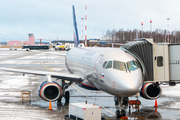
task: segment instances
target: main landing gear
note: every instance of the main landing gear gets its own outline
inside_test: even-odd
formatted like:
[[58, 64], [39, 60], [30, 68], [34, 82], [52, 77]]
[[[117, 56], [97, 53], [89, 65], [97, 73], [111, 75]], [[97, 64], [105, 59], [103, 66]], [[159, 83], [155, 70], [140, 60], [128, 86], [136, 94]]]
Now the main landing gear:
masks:
[[74, 82], [65, 83], [65, 80], [61, 80], [62, 86], [61, 85], [62, 91], [62, 95], [58, 101], [57, 100], [57, 104], [59, 104], [61, 105], [62, 96], [63, 97], [65, 98], [65, 105], [68, 105], [69, 103], [70, 98], [70, 94], [69, 91], [64, 91]]
[[119, 118], [123, 116], [126, 116], [126, 112], [123, 108], [123, 106], [127, 106], [128, 104], [128, 99], [129, 101], [128, 97], [119, 97], [115, 96], [115, 105], [118, 109], [116, 112], [116, 118]]

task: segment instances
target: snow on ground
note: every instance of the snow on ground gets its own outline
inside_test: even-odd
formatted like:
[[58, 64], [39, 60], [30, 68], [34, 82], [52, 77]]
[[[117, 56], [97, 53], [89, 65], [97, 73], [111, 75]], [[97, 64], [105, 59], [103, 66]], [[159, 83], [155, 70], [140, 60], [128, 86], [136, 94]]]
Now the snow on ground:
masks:
[[62, 71], [64, 69], [58, 68], [51, 68], [51, 70], [58, 72], [58, 71]]
[[55, 55], [48, 56], [48, 55], [44, 53], [40, 53], [40, 54], [33, 55], [22, 57], [17, 58], [20, 59], [35, 59], [33, 60], [40, 59], [59, 59], [59, 56]]
[[[38, 97], [38, 86], [43, 82], [42, 77], [38, 76], [31, 75], [23, 76], [22, 74], [11, 72], [0, 71], [0, 120], [60, 120], [64, 118], [64, 114], [66, 114], [67, 110], [62, 114], [58, 114], [63, 111], [59, 111], [48, 111], [48, 107], [49, 103], [46, 102], [42, 100]], [[12, 67], [12, 64], [24, 64], [31, 65], [40, 64], [44, 63], [44, 65], [51, 64], [56, 64], [65, 63], [62, 60], [58, 61], [55, 59], [61, 59], [56, 56], [51, 57], [49, 56], [50, 54], [47, 55], [38, 51], [33, 55], [32, 55], [30, 51], [28, 56], [28, 52], [24, 51], [9, 51], [9, 50], [4, 52], [0, 51], [0, 64], [3, 65], [7, 65], [8, 67]], [[32, 91], [31, 93], [33, 97], [33, 99], [32, 104], [28, 105], [29, 104], [20, 104], [20, 99], [21, 91]], [[58, 71], [62, 70], [55, 67], [54, 67], [53, 71]], [[52, 103], [52, 106], [56, 106], [57, 107], [56, 103]], [[35, 66], [30, 66], [30, 69], [34, 67]], [[47, 69], [43, 66], [42, 64], [42, 68]], [[41, 60], [39, 59], [44, 59], [45, 61]], [[28, 67], [24, 66], [22, 66], [26, 68]], [[43, 106], [43, 103], [45, 107], [41, 107]], [[37, 103], [33, 102], [36, 101]]]
[[[3, 120], [54, 120], [52, 119], [56, 120], [56, 116], [58, 115], [54, 114], [53, 114], [46, 110], [44, 110], [38, 107], [25, 105], [19, 105], [11, 103], [8, 103], [10, 104], [0, 102], [0, 119]], [[13, 112], [9, 112], [11, 111], [13, 110]]]
[[162, 85], [161, 84], [162, 90], [162, 94], [166, 96], [173, 97], [179, 97], [180, 99], [180, 91], [179, 93], [180, 89], [180, 85], [178, 84], [176, 84], [176, 86]]
[[21, 88], [23, 86], [24, 86], [28, 85], [29, 81], [27, 76], [4, 76], [0, 78], [1, 83], [0, 86], [1, 89], [5, 89], [6, 87], [6, 89]]

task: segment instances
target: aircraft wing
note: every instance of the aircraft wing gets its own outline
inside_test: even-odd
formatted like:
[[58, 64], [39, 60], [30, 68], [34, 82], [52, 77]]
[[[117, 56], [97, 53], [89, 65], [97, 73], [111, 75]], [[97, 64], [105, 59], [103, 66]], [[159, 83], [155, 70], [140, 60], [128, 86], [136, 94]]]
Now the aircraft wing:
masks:
[[65, 73], [52, 72], [42, 71], [28, 70], [22, 69], [18, 69], [8, 68], [0, 67], [0, 70], [12, 72], [14, 72], [26, 74], [31, 74], [35, 75], [46, 76], [48, 75], [54, 78], [64, 79], [65, 80], [75, 82], [81, 82], [83, 81], [83, 77], [78, 75]]

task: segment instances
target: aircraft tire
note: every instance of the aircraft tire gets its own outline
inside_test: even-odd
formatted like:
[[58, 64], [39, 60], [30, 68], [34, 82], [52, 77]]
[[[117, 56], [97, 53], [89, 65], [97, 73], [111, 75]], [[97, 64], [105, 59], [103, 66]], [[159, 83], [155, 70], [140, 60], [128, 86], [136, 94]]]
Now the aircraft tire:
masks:
[[116, 118], [120, 118], [120, 111], [118, 109], [116, 112]]
[[65, 94], [65, 102], [68, 103], [69, 103], [69, 99], [70, 97], [69, 91], [66, 91]]
[[61, 105], [61, 101], [62, 97], [59, 97], [61, 98], [57, 100], [57, 104]]
[[122, 109], [121, 112], [121, 116], [126, 116], [126, 111]]

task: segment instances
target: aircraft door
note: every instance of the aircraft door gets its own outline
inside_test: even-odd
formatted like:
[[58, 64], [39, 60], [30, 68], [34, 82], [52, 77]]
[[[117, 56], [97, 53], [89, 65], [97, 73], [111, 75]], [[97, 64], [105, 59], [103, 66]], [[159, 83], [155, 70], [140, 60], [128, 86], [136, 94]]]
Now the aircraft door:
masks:
[[99, 65], [101, 58], [102, 60], [103, 55], [100, 55], [97, 59], [95, 63], [95, 69], [98, 70]]

